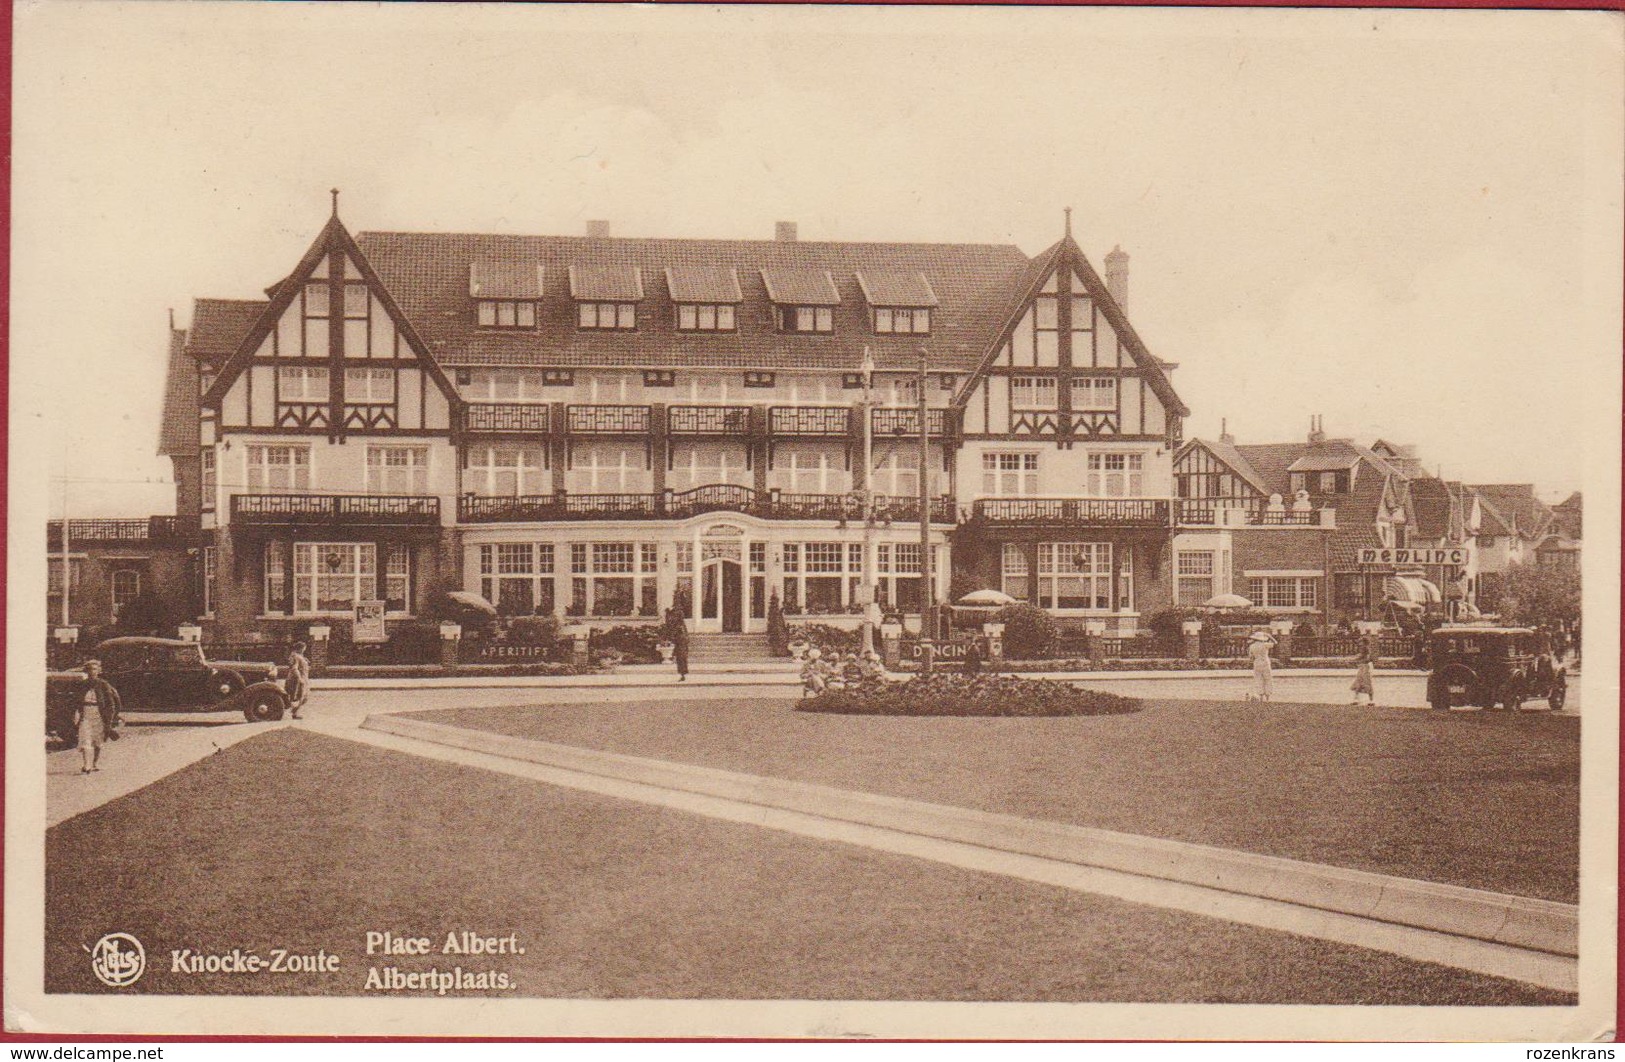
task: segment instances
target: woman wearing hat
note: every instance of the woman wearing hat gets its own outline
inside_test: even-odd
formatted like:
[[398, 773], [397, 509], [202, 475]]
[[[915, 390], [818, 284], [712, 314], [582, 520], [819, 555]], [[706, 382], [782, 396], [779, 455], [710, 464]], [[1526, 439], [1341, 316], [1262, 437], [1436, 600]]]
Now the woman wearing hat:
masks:
[[1253, 632], [1249, 639], [1248, 652], [1252, 662], [1256, 688], [1255, 698], [1265, 702], [1271, 701], [1272, 689], [1272, 663], [1270, 653], [1277, 642], [1267, 631], [1258, 630]]

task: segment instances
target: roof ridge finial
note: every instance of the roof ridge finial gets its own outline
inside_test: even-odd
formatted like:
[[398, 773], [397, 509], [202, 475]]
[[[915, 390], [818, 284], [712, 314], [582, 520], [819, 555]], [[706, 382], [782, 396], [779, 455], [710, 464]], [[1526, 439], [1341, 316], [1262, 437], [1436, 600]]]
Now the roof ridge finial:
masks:
[[1070, 205], [1064, 208], [1064, 225], [1065, 235], [1069, 238], [1072, 234], [1072, 215], [1073, 209]]
[[338, 215], [338, 204], [340, 189], [336, 187], [330, 189], [330, 193], [332, 198], [332, 215], [335, 219]]

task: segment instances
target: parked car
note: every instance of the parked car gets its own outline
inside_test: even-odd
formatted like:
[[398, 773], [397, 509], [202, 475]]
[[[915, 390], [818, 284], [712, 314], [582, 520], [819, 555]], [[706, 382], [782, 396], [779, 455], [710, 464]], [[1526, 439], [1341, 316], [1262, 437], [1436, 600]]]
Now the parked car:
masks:
[[[103, 665], [103, 677], [119, 692], [124, 711], [241, 711], [250, 722], [279, 720], [288, 708], [287, 695], [277, 681], [278, 670], [274, 663], [207, 661], [199, 643], [149, 637], [119, 637], [100, 642], [92, 653]], [[46, 730], [68, 745], [75, 743], [73, 720], [76, 698], [85, 677], [82, 671], [48, 673]]]
[[1430, 632], [1428, 644], [1431, 667], [1428, 682], [1428, 700], [1435, 710], [1471, 706], [1521, 708], [1527, 699], [1545, 699], [1552, 710], [1561, 710], [1566, 700], [1567, 672], [1552, 653], [1547, 635], [1529, 628], [1462, 625], [1444, 625]]

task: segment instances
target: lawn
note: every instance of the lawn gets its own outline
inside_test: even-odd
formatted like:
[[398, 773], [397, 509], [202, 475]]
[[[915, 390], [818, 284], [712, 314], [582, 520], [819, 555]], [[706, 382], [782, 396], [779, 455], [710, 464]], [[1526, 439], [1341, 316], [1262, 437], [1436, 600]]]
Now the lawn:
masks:
[[[514, 978], [516, 996], [588, 998], [935, 999], [1444, 1004], [1572, 1004], [1573, 996], [1367, 951], [548, 786], [286, 728], [261, 734], [47, 832], [46, 990], [53, 992], [109, 992], [91, 977], [86, 948], [110, 930], [131, 933], [144, 943], [150, 968], [139, 984], [122, 992], [363, 995], [367, 968], [499, 970]], [[269, 952], [273, 947], [338, 954], [337, 974], [184, 975], [171, 972], [171, 950]], [[524, 955], [381, 959], [364, 955], [364, 932], [375, 929], [439, 939], [463, 928], [494, 937], [516, 934]]]
[[1243, 702], [1145, 702], [1139, 713], [1081, 718], [913, 718], [824, 715], [795, 712], [793, 699], [719, 699], [711, 700], [455, 709], [417, 713], [420, 718], [573, 745], [1193, 842], [1573, 903], [1578, 893], [1579, 718], [1501, 712], [1458, 713]]

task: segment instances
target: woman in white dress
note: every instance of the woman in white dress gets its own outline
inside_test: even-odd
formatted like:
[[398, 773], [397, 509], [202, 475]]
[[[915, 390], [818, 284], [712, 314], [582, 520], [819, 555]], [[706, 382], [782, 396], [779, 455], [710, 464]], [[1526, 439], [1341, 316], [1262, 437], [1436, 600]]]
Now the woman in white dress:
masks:
[[1272, 664], [1270, 652], [1277, 643], [1267, 631], [1259, 630], [1251, 634], [1247, 654], [1251, 657], [1255, 683], [1255, 698], [1266, 703], [1272, 699]]

